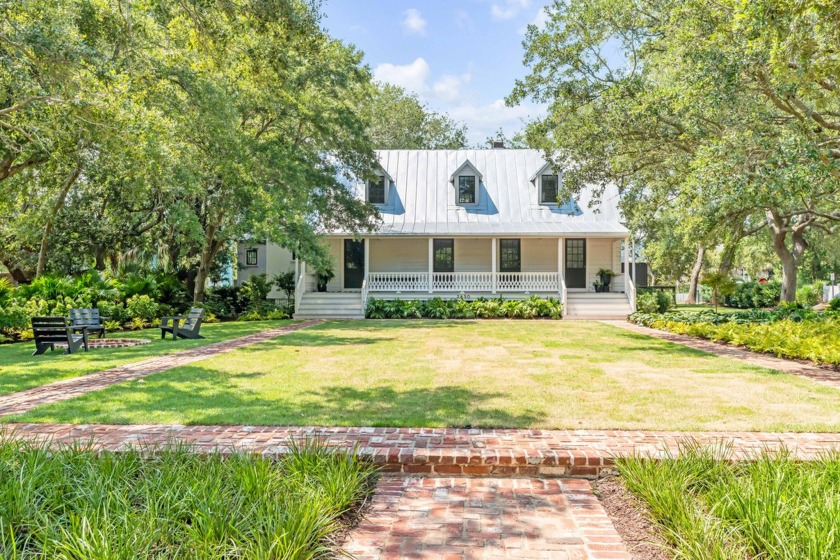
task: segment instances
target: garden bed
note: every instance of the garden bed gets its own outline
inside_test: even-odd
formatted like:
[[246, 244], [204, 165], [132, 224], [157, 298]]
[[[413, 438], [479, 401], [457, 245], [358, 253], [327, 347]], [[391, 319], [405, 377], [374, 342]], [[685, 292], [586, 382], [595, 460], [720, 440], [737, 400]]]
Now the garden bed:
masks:
[[840, 368], [840, 309], [816, 312], [806, 308], [792, 306], [769, 311], [759, 310], [730, 313], [716, 313], [712, 311], [690, 312], [673, 312], [657, 314], [635, 313], [629, 317], [629, 321], [645, 326], [675, 333], [703, 338], [789, 359], [804, 360], [836, 369]]
[[289, 455], [279, 461], [255, 455], [197, 455], [185, 446], [103, 453], [83, 446], [54, 449], [10, 440], [0, 441], [0, 557], [25, 559], [46, 558], [118, 558], [328, 558], [336, 551], [336, 543], [374, 487], [375, 467], [353, 455], [329, 450], [317, 444], [292, 445]]
[[642, 502], [671, 548], [673, 556], [686, 559], [743, 560], [757, 557], [778, 560], [840, 558], [840, 535], [836, 531], [840, 512], [840, 456], [825, 456], [814, 462], [796, 462], [785, 452], [757, 455], [750, 461], [733, 462], [729, 448], [704, 449], [686, 442], [678, 458], [668, 457], [658, 461], [641, 458], [619, 459], [617, 464], [625, 485]]

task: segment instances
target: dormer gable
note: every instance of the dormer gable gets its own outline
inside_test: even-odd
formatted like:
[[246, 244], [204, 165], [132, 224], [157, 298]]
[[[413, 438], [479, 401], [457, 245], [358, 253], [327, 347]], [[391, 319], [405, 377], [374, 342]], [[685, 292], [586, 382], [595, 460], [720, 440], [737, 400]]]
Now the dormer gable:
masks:
[[389, 193], [393, 180], [389, 174], [379, 165], [376, 171], [371, 178], [365, 181], [365, 201], [376, 206], [385, 206], [389, 199]]
[[534, 184], [536, 189], [537, 204], [547, 206], [558, 206], [557, 198], [560, 187], [561, 176], [555, 171], [550, 163], [545, 163], [529, 178], [530, 182]]
[[481, 172], [467, 159], [462, 163], [450, 177], [450, 181], [455, 188], [455, 203], [458, 205], [465, 205], [470, 206], [479, 204], [480, 191], [480, 187], [482, 176]]

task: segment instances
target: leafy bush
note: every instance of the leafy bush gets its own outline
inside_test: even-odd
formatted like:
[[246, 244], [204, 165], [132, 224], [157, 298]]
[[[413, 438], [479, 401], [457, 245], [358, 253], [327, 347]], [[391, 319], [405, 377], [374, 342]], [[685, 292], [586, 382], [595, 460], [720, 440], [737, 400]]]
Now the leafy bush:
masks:
[[247, 311], [257, 310], [257, 311], [274, 306], [266, 299], [272, 288], [272, 286], [265, 274], [256, 274], [251, 276], [240, 286], [240, 298], [245, 302]]
[[259, 311], [257, 310], [249, 311], [241, 315], [236, 319], [239, 321], [252, 321], [275, 320], [289, 319], [290, 315], [283, 309], [277, 308]]
[[630, 316], [631, 321], [650, 327], [745, 347], [760, 352], [770, 353], [779, 357], [804, 359], [823, 364], [840, 365], [840, 310], [819, 312], [798, 304], [788, 304], [769, 311], [758, 310], [719, 314], [709, 310], [697, 313], [681, 312], [660, 314], [636, 313]]
[[209, 310], [220, 317], [228, 319], [234, 319], [245, 311], [247, 307], [247, 301], [243, 301], [240, 287], [236, 286], [222, 286], [208, 290], [205, 302], [205, 309]]
[[159, 308], [159, 304], [147, 295], [135, 295], [127, 299], [126, 306], [126, 314], [133, 319], [140, 319], [146, 321], [150, 321], [158, 315]]
[[772, 307], [778, 304], [781, 296], [781, 283], [773, 281], [762, 283], [751, 281], [742, 283], [737, 285], [734, 292], [724, 297], [723, 300], [724, 305], [740, 308], [765, 308]]
[[27, 560], [47, 558], [130, 558], [141, 560], [164, 558], [200, 558], [214, 560], [241, 558], [325, 558], [331, 556], [333, 533], [342, 528], [342, 518], [353, 512], [371, 491], [377, 473], [374, 466], [352, 453], [330, 451], [324, 444], [308, 443], [290, 445], [290, 452], [280, 460], [240, 452], [230, 455], [196, 453], [186, 446], [105, 452], [83, 445], [54, 449], [45, 444], [31, 444], [4, 438], [0, 442], [0, 557]]
[[636, 307], [639, 312], [648, 313], [663, 313], [672, 307], [673, 303], [671, 296], [661, 290], [655, 290], [637, 294]]
[[822, 295], [822, 288], [814, 285], [804, 285], [797, 289], [796, 294], [796, 302], [803, 305], [810, 306], [818, 305]]
[[382, 300], [371, 298], [368, 303], [365, 316], [372, 319], [395, 319], [418, 318], [446, 319], [501, 318], [546, 318], [559, 319], [562, 315], [562, 304], [554, 298], [543, 299], [536, 296], [524, 300], [484, 299], [468, 300], [464, 298], [445, 300], [441, 298], [433, 298], [425, 301], [415, 300]]
[[3, 277], [0, 277], [0, 308], [8, 304], [11, 299], [14, 289], [12, 285], [9, 280]]

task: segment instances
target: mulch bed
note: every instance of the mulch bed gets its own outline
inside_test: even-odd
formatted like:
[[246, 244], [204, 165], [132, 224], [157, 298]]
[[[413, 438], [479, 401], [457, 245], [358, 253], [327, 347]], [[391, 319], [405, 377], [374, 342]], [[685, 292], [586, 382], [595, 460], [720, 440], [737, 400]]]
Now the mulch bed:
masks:
[[672, 560], [673, 556], [665, 540], [657, 526], [651, 521], [644, 505], [627, 490], [620, 477], [614, 476], [597, 481], [593, 483], [593, 488], [601, 503], [634, 560]]

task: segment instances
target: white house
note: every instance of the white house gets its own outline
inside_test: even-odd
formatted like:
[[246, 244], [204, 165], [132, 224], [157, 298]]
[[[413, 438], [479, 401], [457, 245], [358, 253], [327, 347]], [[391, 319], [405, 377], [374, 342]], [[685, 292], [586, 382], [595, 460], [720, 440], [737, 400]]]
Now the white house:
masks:
[[[567, 316], [624, 316], [635, 307], [635, 287], [629, 276], [621, 274], [623, 257], [626, 270], [633, 271], [632, 246], [627, 251], [628, 231], [621, 221], [617, 189], [608, 186], [599, 204], [591, 208], [592, 189], [584, 190], [579, 200], [557, 205], [556, 196], [563, 171], [552, 169], [535, 149], [485, 149], [481, 150], [386, 150], [377, 152], [380, 165], [379, 179], [350, 187], [378, 209], [382, 221], [376, 231], [357, 237], [342, 231], [325, 232], [335, 262], [334, 277], [326, 284], [326, 292], [317, 292], [317, 273], [289, 252], [273, 244], [243, 243], [239, 246], [240, 281], [255, 273], [276, 274], [294, 269], [297, 280], [296, 317], [361, 317], [368, 298], [494, 297], [517, 298], [537, 295], [562, 299]], [[608, 293], [595, 293], [594, 286], [600, 269], [615, 271]], [[269, 297], [282, 297], [274, 291]]]

